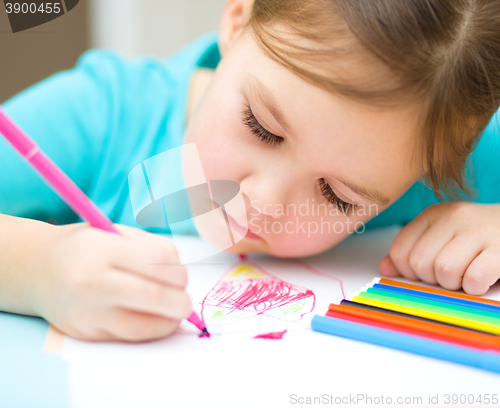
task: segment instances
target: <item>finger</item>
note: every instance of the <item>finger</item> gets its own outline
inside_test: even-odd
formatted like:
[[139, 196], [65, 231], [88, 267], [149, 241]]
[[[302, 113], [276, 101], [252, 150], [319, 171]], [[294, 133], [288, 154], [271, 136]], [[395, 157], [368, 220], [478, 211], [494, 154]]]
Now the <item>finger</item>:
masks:
[[464, 291], [472, 295], [484, 295], [492, 285], [495, 284], [500, 277], [500, 254], [499, 250], [488, 247], [477, 256], [468, 267], [465, 272], [462, 282], [462, 286]]
[[117, 229], [124, 237], [139, 241], [139, 242], [152, 243], [154, 244], [156, 242], [166, 243], [174, 248], [176, 247], [171, 240], [167, 239], [167, 237], [160, 235], [148, 232], [140, 229], [118, 224], [113, 224]]
[[451, 240], [439, 253], [436, 257], [434, 263], [434, 269], [437, 282], [443, 287], [450, 290], [458, 290], [462, 288], [462, 281], [466, 270], [471, 263], [479, 254], [483, 248], [483, 242], [477, 239], [471, 239], [470, 235], [460, 234]]
[[425, 232], [420, 237], [414, 245], [410, 252], [408, 263], [410, 267], [419, 279], [430, 284], [436, 284], [437, 282], [435, 274], [434, 265], [436, 257], [441, 251], [454, 237], [454, 231], [453, 227], [440, 225], [440, 223], [436, 223], [429, 226]]
[[64, 334], [72, 337], [76, 339], [87, 341], [108, 341], [115, 340], [115, 337], [106, 331], [102, 329], [92, 328], [91, 329], [87, 328], [82, 329], [70, 324], [55, 324], [51, 322], [51, 324]]
[[112, 340], [116, 340], [132, 342], [136, 342], [159, 339], [170, 335], [179, 326], [179, 320], [174, 320], [158, 316], [143, 313], [139, 313], [129, 310], [117, 308], [107, 313], [103, 323], [109, 336]]
[[161, 316], [175, 320], [179, 320], [188, 317], [192, 310], [190, 299], [186, 293], [181, 289], [148, 280], [127, 272], [128, 271], [112, 270], [106, 275], [104, 286], [109, 300], [113, 305], [140, 312]]
[[386, 277], [395, 277], [400, 276], [400, 273], [398, 272], [389, 255], [386, 255], [381, 261], [379, 265], [379, 269], [382, 275]]
[[178, 255], [174, 245], [166, 239], [139, 231], [143, 234], [132, 233], [124, 240], [120, 239], [116, 244], [111, 254], [113, 266], [146, 276], [151, 279], [158, 280], [180, 288], [185, 288], [187, 284], [187, 274], [185, 268], [180, 265]]
[[400, 274], [409, 279], [418, 280], [418, 277], [409, 264], [409, 259], [411, 251], [418, 240], [427, 229], [429, 226], [429, 219], [424, 211], [401, 230], [394, 240], [390, 248], [389, 255], [394, 265]]

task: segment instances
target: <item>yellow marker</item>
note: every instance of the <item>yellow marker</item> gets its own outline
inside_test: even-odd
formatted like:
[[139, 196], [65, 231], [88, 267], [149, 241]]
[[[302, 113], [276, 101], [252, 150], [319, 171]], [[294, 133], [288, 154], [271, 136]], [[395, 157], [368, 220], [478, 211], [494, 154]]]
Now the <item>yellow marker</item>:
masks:
[[355, 296], [352, 301], [359, 303], [394, 311], [439, 321], [473, 329], [500, 335], [500, 327], [492, 324], [451, 316], [439, 313], [431, 312], [409, 307], [376, 300], [359, 296]]

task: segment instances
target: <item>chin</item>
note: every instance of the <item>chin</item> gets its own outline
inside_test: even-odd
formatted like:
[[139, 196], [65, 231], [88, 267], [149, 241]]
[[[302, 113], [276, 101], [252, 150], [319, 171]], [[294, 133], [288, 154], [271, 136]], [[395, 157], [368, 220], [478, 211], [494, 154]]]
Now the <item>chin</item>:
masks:
[[281, 245], [277, 245], [273, 247], [269, 247], [268, 254], [279, 258], [296, 258], [313, 256], [321, 253], [330, 248], [331, 247], [327, 247], [316, 245], [312, 248], [305, 245], [296, 245], [298, 244], [291, 245], [284, 243]]
[[253, 241], [248, 242], [248, 240], [243, 240], [238, 243], [232, 247], [224, 251], [224, 252], [232, 254], [251, 253], [260, 253], [265, 254], [279, 258], [283, 258], [286, 259], [310, 256], [320, 252], [314, 251], [296, 251], [288, 247], [282, 248], [274, 248], [265, 242], [254, 243]]
[[233, 246], [225, 250], [224, 252], [233, 254], [250, 253], [258, 253], [273, 254], [269, 250], [268, 246], [263, 240], [257, 243], [250, 240], [244, 239]]

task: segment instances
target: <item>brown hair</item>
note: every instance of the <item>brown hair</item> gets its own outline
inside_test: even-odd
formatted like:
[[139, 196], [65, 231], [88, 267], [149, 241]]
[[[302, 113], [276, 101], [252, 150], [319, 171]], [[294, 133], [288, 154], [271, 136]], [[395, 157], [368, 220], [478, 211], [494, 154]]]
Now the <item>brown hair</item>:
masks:
[[[267, 54], [307, 80], [333, 92], [372, 103], [401, 102], [419, 99], [424, 102], [421, 132], [423, 136], [420, 144], [423, 152], [422, 171], [427, 181], [439, 197], [443, 194], [455, 195], [456, 187], [470, 193], [463, 176], [466, 162], [482, 132], [500, 105], [500, 0], [255, 0], [249, 22], [260, 45]], [[360, 57], [368, 57], [383, 63], [393, 75], [372, 78], [372, 85], [345, 82], [331, 66], [332, 59]], [[284, 36], [279, 33], [281, 29], [292, 35]]]

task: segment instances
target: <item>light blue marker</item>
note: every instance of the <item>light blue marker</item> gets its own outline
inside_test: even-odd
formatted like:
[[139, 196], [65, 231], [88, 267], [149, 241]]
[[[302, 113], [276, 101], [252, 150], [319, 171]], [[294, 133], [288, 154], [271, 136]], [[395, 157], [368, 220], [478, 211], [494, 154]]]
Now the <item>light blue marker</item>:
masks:
[[492, 351], [482, 351], [416, 336], [397, 332], [341, 319], [316, 315], [313, 317], [311, 325], [313, 330], [365, 342], [393, 348], [435, 358], [471, 366], [498, 373], [500, 373], [500, 353]]

